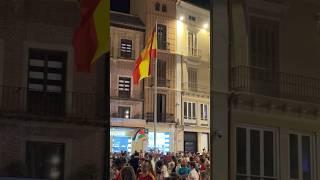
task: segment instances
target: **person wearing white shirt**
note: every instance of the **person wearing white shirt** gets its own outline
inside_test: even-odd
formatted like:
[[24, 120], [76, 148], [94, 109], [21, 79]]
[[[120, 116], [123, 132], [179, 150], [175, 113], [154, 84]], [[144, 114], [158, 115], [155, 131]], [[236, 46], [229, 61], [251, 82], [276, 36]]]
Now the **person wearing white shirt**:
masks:
[[195, 162], [190, 162], [190, 166], [191, 170], [188, 176], [187, 175], [187, 180], [199, 180], [199, 174], [196, 170], [195, 168], [196, 166]]

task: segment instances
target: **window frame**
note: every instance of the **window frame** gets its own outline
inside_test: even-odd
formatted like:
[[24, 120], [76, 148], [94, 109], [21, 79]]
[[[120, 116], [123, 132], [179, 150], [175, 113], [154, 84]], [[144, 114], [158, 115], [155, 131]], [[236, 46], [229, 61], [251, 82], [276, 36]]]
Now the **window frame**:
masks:
[[[245, 125], [236, 125], [234, 129], [235, 138], [234, 141], [235, 150], [234, 155], [235, 159], [234, 160], [234, 167], [235, 179], [237, 179], [237, 177], [250, 178], [255, 178], [259, 179], [259, 178], [263, 179], [264, 178], [269, 179], [267, 178], [278, 180], [280, 179], [279, 162], [279, 151], [278, 147], [279, 147], [278, 133], [276, 128]], [[237, 128], [244, 128], [246, 131], [246, 174], [242, 174], [237, 172]], [[250, 131], [252, 130], [259, 131], [259, 135], [260, 141], [259, 139], [260, 147], [260, 175], [252, 175], [251, 172], [251, 157], [250, 150], [251, 152], [250, 140], [251, 136]], [[272, 132], [273, 134], [273, 154], [274, 158], [273, 163], [273, 170], [274, 176], [265, 176], [264, 173], [264, 162], [265, 164], [264, 158], [265, 154], [264, 153], [264, 132]]]
[[[117, 86], [118, 84], [117, 89], [118, 97], [121, 98], [129, 99], [132, 98], [133, 84], [132, 85], [133, 81], [132, 83], [132, 77], [123, 75], [118, 75], [118, 82]], [[124, 97], [120, 96], [120, 78], [126, 78], [130, 79], [130, 85], [129, 89], [130, 87], [129, 93], [129, 97]]]
[[[199, 108], [200, 112], [200, 119], [203, 121], [208, 121], [209, 117], [209, 111], [208, 113], [209, 108], [209, 104], [207, 103], [201, 103], [199, 104], [200, 108], [199, 106], [200, 110]], [[207, 113], [206, 111], [207, 118], [206, 116], [206, 118], [204, 117], [205, 113], [205, 106], [206, 108]]]
[[[119, 58], [128, 59], [132, 59], [130, 60], [134, 59], [134, 49], [133, 45], [134, 43], [132, 39], [126, 38], [120, 38], [119, 45], [120, 43], [119, 47], [120, 51], [119, 52]], [[122, 43], [122, 41], [127, 41], [131, 43]], [[131, 46], [131, 49], [128, 49], [129, 45]], [[123, 52], [125, 51], [127, 51], [130, 50], [130, 52]], [[127, 56], [126, 53], [127, 53], [129, 54]], [[123, 54], [121, 53], [125, 53]], [[126, 46], [123, 46], [124, 45]]]
[[[118, 108], [118, 117], [120, 118], [127, 119], [131, 119], [132, 115], [132, 110], [131, 112], [132, 108], [131, 106], [123, 105], [119, 105]], [[121, 114], [119, 110], [121, 109], [119, 108], [122, 108], [127, 109], [125, 108], [129, 109], [129, 117], [128, 118], [124, 117], [121, 117]], [[124, 114], [125, 116], [125, 113]]]
[[[197, 102], [188, 101], [184, 101], [183, 104], [184, 108], [183, 106], [184, 113], [183, 111], [183, 118], [185, 123], [190, 124], [197, 124], [197, 118], [198, 120], [197, 115], [198, 114], [197, 111], [198, 111], [197, 108]], [[187, 112], [185, 112], [185, 108], [185, 107], [187, 108]], [[191, 116], [190, 118], [189, 116], [189, 112]], [[185, 116], [185, 113], [186, 113], [187, 116]], [[190, 104], [190, 108], [189, 110], [189, 106]]]
[[[196, 32], [190, 30], [189, 29], [187, 33], [188, 51], [188, 55], [191, 56], [198, 56], [199, 54], [198, 43], [199, 45], [198, 41], [198, 37]], [[190, 39], [191, 36], [191, 41]], [[190, 46], [191, 44], [191, 48]]]
[[[316, 176], [315, 174], [316, 172], [316, 159], [315, 150], [316, 144], [315, 139], [316, 139], [314, 134], [312, 133], [308, 133], [291, 130], [288, 133], [288, 179], [291, 180], [303, 180], [302, 158], [302, 137], [309, 137], [310, 143], [310, 163], [311, 173], [310, 171], [311, 176], [311, 180], [315, 180]], [[298, 137], [298, 169], [299, 167], [298, 174], [299, 178], [298, 179], [294, 178], [291, 178], [291, 171], [290, 164], [291, 166], [290, 151], [291, 153], [290, 144], [290, 135], [297, 135]]]

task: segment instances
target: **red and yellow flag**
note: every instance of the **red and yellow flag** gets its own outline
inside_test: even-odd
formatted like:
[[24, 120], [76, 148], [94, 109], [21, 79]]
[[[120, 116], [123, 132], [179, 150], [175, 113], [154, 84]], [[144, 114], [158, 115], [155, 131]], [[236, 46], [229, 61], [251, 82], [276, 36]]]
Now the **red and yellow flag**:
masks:
[[140, 80], [141, 80], [150, 76], [151, 74], [151, 60], [152, 58], [156, 58], [157, 54], [157, 35], [155, 29], [155, 27], [148, 41], [146, 46], [142, 51], [139, 56], [136, 60], [134, 70], [132, 75], [134, 84], [138, 84]]
[[90, 65], [92, 64], [104, 54], [109, 51], [109, 26], [110, 18], [109, 14], [110, 10], [110, 0], [80, 0], [80, 6], [81, 22], [79, 26], [76, 30], [74, 34], [73, 42], [74, 50], [74, 56], [76, 67], [78, 71], [86, 72], [90, 72]]

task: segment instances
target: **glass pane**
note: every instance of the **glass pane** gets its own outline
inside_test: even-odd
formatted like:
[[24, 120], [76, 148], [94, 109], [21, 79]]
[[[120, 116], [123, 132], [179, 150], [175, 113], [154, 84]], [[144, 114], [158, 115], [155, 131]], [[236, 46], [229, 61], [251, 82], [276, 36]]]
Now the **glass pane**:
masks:
[[310, 137], [308, 136], [302, 136], [302, 166], [303, 180], [311, 180], [311, 154], [310, 141]]
[[[236, 135], [236, 145], [237, 163], [237, 173], [244, 174], [248, 173], [247, 172], [246, 159], [247, 158], [246, 153], [246, 143], [247, 145], [246, 138], [246, 129], [244, 128], [237, 128]], [[242, 179], [239, 176], [237, 179], [239, 178]]]
[[193, 107], [192, 111], [193, 113], [192, 114], [192, 118], [195, 119], [196, 117], [196, 110], [195, 103], [192, 103], [192, 109]]
[[254, 175], [260, 175], [260, 131], [255, 130], [251, 130], [250, 133], [250, 151], [251, 159], [250, 157], [251, 167], [251, 174]]
[[290, 177], [293, 178], [299, 178], [299, 161], [298, 156], [298, 136], [294, 134], [290, 134], [290, 145], [289, 149], [290, 153]]
[[237, 176], [236, 180], [247, 180], [247, 177], [241, 176]]
[[188, 118], [191, 118], [191, 103], [188, 103]]
[[273, 136], [273, 132], [265, 131], [264, 134], [264, 175], [267, 176], [274, 176], [274, 147]]
[[188, 114], [187, 113], [187, 102], [184, 102], [184, 118], [187, 118]]

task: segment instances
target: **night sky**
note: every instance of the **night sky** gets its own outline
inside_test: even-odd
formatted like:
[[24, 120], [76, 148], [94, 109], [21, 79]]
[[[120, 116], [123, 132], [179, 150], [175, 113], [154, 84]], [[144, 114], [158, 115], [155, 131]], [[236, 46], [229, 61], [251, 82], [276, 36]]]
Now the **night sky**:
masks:
[[[111, 0], [111, 10], [116, 11], [127, 13], [131, 12], [130, 11], [130, 0]], [[187, 1], [195, 4], [196, 5], [203, 7], [208, 9], [209, 4], [209, 0], [185, 0]]]

